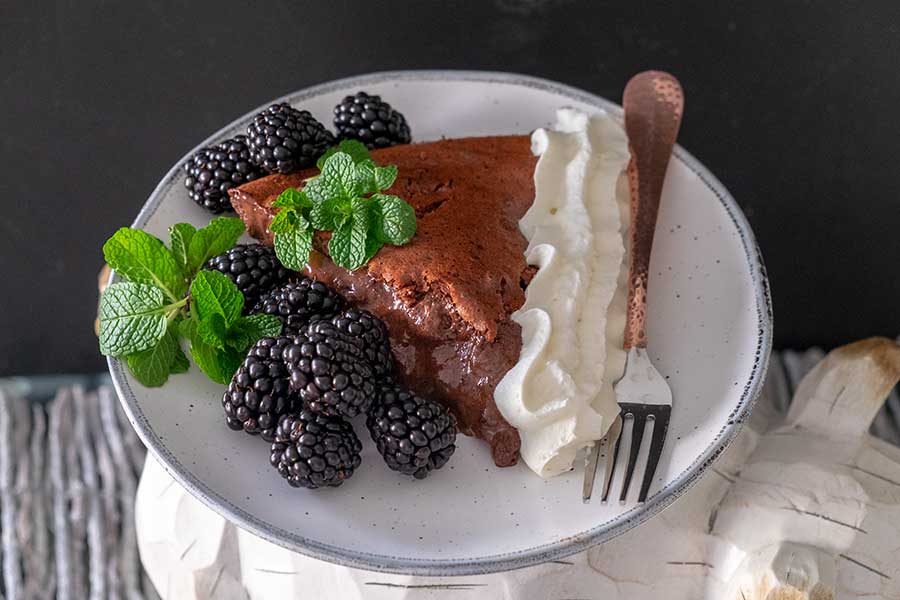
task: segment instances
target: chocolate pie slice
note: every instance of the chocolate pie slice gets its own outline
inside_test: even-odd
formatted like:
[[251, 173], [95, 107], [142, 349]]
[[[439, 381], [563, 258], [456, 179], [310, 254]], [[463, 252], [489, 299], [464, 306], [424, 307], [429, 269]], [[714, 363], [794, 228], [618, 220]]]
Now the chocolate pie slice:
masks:
[[[457, 415], [462, 432], [486, 440], [498, 467], [516, 464], [520, 443], [518, 431], [503, 419], [492, 398], [496, 385], [518, 360], [522, 343], [520, 327], [509, 318], [525, 301], [524, 289], [535, 270], [525, 263], [526, 242], [517, 225], [534, 200], [534, 170], [537, 159], [532, 155], [528, 135], [455, 139], [392, 147], [372, 152], [378, 164], [396, 164], [401, 174], [389, 192], [405, 199], [417, 212], [417, 234], [408, 246], [385, 246], [368, 264], [353, 272], [335, 266], [325, 255], [315, 253], [308, 268], [310, 275], [337, 290], [352, 303], [377, 315], [388, 327], [401, 379], [411, 388], [449, 407]], [[268, 225], [276, 211], [270, 204], [288, 187], [302, 187], [304, 180], [318, 173], [314, 169], [288, 175], [271, 175], [229, 190], [232, 204], [252, 235], [268, 245], [274, 240]], [[324, 239], [317, 247], [324, 252]]]

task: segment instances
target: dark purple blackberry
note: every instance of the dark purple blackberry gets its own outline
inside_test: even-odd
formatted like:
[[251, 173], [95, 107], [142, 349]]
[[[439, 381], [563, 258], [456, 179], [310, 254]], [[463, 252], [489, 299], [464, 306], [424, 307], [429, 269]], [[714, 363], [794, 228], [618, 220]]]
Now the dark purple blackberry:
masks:
[[338, 139], [354, 139], [363, 143], [370, 149], [382, 148], [402, 144], [408, 144], [411, 140], [410, 129], [404, 116], [375, 94], [371, 96], [361, 91], [354, 95], [345, 97], [343, 101], [334, 108], [334, 122]]
[[299, 395], [306, 407], [315, 412], [335, 416], [351, 418], [369, 409], [377, 394], [376, 378], [372, 369], [359, 347], [329, 321], [323, 320], [310, 323], [295, 337], [292, 344], [284, 349], [283, 355], [290, 378], [291, 389]]
[[344, 306], [346, 301], [338, 293], [319, 282], [301, 275], [298, 281], [286, 284], [263, 295], [257, 304], [250, 312], [254, 314], [267, 314], [279, 317], [283, 324], [282, 335], [296, 335], [310, 321], [333, 318]]
[[290, 391], [289, 375], [282, 358], [284, 349], [290, 346], [293, 340], [287, 337], [271, 338], [267, 337], [259, 340], [250, 350], [246, 358], [233, 377], [222, 399], [227, 425], [233, 430], [243, 430], [251, 434], [258, 434], [267, 441], [272, 441], [279, 417], [300, 408], [299, 398]]
[[254, 117], [247, 130], [251, 160], [270, 173], [290, 173], [315, 165], [316, 161], [335, 141], [333, 135], [307, 111], [298, 110], [285, 103], [280, 103], [271, 106]]
[[348, 308], [332, 318], [332, 322], [338, 329], [349, 336], [351, 340], [359, 345], [374, 371], [376, 376], [381, 380], [391, 377], [393, 372], [393, 357], [390, 347], [387, 329], [382, 321], [367, 311], [353, 308]]
[[210, 259], [204, 268], [208, 270], [216, 270], [226, 275], [234, 282], [245, 298], [244, 311], [248, 312], [256, 305], [261, 295], [271, 290], [285, 281], [290, 273], [284, 268], [276, 256], [274, 250], [260, 244], [238, 244], [226, 252]]
[[246, 136], [239, 135], [233, 138], [213, 146], [203, 148], [195, 153], [185, 165], [186, 176], [185, 185], [193, 201], [215, 214], [233, 210], [227, 191], [232, 188], [253, 180], [265, 174], [263, 170], [252, 162]]
[[425, 478], [431, 470], [443, 468], [455, 450], [455, 439], [458, 432], [456, 418], [444, 407], [400, 386], [386, 385], [381, 388], [380, 401], [375, 404], [368, 414], [367, 427], [374, 442], [389, 468], [419, 479]]
[[341, 485], [360, 465], [362, 444], [349, 423], [338, 417], [322, 415], [304, 409], [297, 415], [284, 415], [280, 420], [271, 449], [270, 462], [291, 486], [308, 488], [335, 487]]

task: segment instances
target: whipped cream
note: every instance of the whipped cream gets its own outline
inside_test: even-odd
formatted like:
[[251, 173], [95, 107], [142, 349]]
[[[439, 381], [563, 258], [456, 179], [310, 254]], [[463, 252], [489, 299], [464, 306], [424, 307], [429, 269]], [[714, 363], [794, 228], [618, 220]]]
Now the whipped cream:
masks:
[[550, 477], [571, 469], [578, 450], [603, 437], [619, 412], [612, 386], [624, 372], [626, 353], [622, 350], [626, 311], [627, 259], [626, 238], [629, 216], [627, 180], [621, 176], [629, 159], [628, 139], [622, 127], [605, 112], [590, 116], [570, 108], [558, 110], [555, 130], [538, 129], [532, 136], [532, 150], [539, 158], [534, 176], [536, 195], [533, 205], [518, 223], [528, 242], [526, 261], [539, 269], [526, 289], [526, 302], [512, 317], [522, 328], [522, 347], [518, 362], [503, 378], [494, 392], [495, 402], [506, 420], [520, 431], [522, 460], [539, 476]]

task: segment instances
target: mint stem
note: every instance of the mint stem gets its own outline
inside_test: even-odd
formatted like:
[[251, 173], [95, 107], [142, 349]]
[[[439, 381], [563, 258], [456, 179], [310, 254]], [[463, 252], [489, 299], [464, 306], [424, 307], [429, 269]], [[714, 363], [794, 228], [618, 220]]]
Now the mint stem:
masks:
[[188, 301], [188, 297], [186, 297], [181, 300], [177, 302], [170, 304], [165, 307], [167, 318], [167, 329], [172, 323], [178, 315], [182, 308], [186, 306]]
[[186, 296], [178, 301], [170, 304], [165, 307], [166, 310], [171, 309], [179, 309], [187, 305], [188, 301], [188, 297]]

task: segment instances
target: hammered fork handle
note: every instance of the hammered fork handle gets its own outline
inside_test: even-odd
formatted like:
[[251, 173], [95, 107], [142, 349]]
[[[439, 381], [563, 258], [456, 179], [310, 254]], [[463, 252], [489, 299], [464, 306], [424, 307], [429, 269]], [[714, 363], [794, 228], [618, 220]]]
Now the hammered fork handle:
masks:
[[645, 327], [650, 258], [662, 189], [669, 160], [677, 137], [684, 105], [684, 96], [679, 83], [672, 75], [658, 71], [647, 71], [636, 76], [628, 83], [624, 96], [625, 126], [632, 155], [627, 170], [631, 200], [630, 271], [624, 349], [645, 348], [647, 344]]

